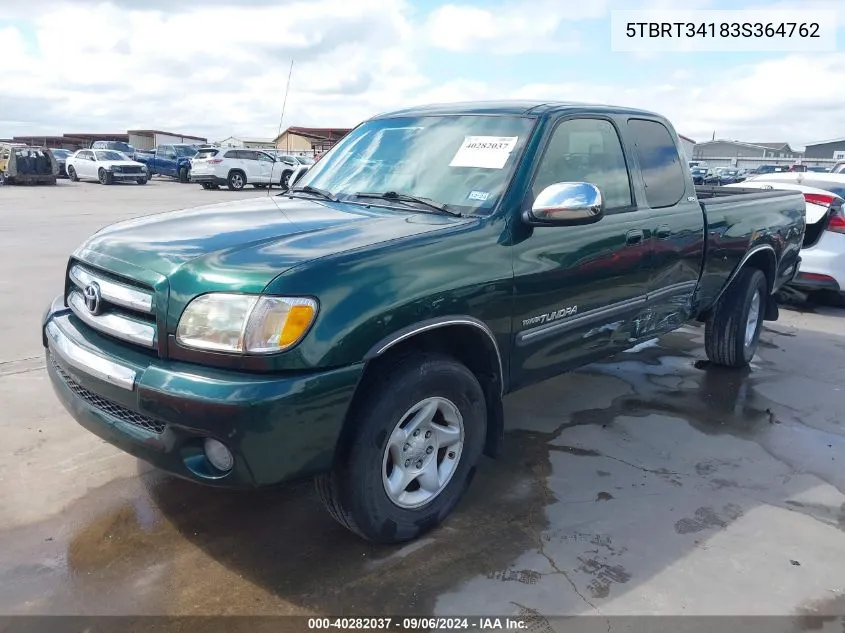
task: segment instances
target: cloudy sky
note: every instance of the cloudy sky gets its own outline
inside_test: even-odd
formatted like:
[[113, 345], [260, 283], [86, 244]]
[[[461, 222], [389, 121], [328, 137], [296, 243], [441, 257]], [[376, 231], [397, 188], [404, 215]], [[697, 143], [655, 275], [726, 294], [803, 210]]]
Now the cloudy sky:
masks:
[[642, 107], [668, 115], [680, 133], [700, 141], [715, 136], [765, 142], [785, 140], [801, 147], [805, 142], [845, 136], [845, 4], [842, 0], [750, 0], [683, 0], [683, 8], [843, 7], [838, 16], [838, 51], [826, 53], [703, 53], [639, 54], [610, 52], [610, 10], [671, 7], [675, 0], [416, 0], [121, 0], [0, 0], [0, 40], [3, 52], [0, 75], [0, 136], [78, 132], [118, 132], [133, 128], [151, 128], [197, 134], [216, 140], [232, 135], [271, 137], [276, 134], [290, 60], [295, 61], [284, 125], [351, 126], [373, 114], [416, 103], [480, 99], [563, 99]]

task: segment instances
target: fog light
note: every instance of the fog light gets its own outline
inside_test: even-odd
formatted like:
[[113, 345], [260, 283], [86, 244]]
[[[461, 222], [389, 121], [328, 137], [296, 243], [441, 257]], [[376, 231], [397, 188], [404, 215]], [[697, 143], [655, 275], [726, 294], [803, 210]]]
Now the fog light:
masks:
[[234, 459], [232, 454], [228, 448], [222, 443], [215, 439], [211, 438], [206, 438], [204, 442], [204, 451], [207, 458], [212, 465], [220, 471], [225, 472], [229, 471], [233, 466]]

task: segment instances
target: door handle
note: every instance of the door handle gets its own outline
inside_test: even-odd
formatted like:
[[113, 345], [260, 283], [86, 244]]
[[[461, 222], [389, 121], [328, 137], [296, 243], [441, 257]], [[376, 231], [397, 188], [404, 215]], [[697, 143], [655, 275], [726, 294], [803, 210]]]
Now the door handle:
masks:
[[626, 235], [626, 245], [636, 245], [642, 243], [644, 236], [644, 230], [629, 230]]
[[660, 225], [657, 229], [657, 235], [658, 239], [668, 239], [671, 235], [671, 227], [668, 225]]

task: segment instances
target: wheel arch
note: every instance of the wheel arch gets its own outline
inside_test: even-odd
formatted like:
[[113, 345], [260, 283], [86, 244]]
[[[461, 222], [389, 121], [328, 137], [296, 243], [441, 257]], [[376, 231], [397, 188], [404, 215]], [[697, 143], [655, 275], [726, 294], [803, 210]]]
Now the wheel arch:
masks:
[[699, 315], [697, 320], [705, 322], [727, 290], [731, 286], [742, 271], [748, 268], [755, 268], [761, 270], [766, 278], [768, 295], [766, 301], [764, 320], [776, 320], [778, 316], [777, 303], [773, 295], [774, 286], [777, 276], [777, 256], [774, 247], [769, 244], [758, 244], [750, 249], [733, 271], [709, 307]]
[[354, 415], [360, 396], [374, 380], [399, 359], [417, 352], [439, 352], [451, 356], [466, 366], [477, 378], [484, 392], [487, 411], [487, 430], [483, 453], [494, 458], [501, 452], [504, 434], [504, 417], [502, 399], [504, 391], [504, 366], [500, 348], [490, 328], [480, 320], [467, 316], [444, 316], [413, 324], [394, 332], [375, 343], [364, 356], [365, 366], [343, 426], [339, 447], [348, 446], [355, 432]]

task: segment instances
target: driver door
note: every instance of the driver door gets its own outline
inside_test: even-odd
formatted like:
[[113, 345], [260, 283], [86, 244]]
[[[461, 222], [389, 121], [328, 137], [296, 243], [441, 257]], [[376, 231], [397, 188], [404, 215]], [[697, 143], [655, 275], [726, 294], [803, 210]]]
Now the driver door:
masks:
[[514, 386], [533, 383], [606, 355], [617, 338], [628, 339], [635, 320], [644, 307], [650, 272], [649, 210], [638, 210], [627, 158], [615, 121], [609, 117], [562, 118], [554, 127], [536, 167], [526, 206], [546, 187], [559, 182], [586, 182], [598, 187], [604, 200], [604, 217], [591, 225], [526, 227], [527, 236], [515, 245], [514, 259], [515, 291], [512, 330], [514, 334], [510, 379]]

